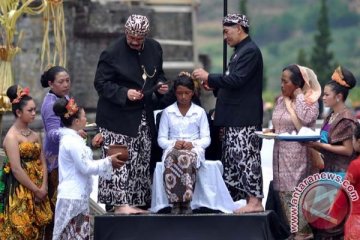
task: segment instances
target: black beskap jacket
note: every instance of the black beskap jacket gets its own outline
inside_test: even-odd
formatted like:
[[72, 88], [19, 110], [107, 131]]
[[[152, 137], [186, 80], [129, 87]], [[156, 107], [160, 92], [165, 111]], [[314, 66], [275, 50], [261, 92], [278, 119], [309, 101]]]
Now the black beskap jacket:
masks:
[[[152, 39], [145, 39], [143, 50], [139, 51], [131, 49], [126, 42], [126, 37], [122, 36], [105, 50], [101, 54], [98, 64], [94, 84], [95, 88], [99, 96], [97, 107], [96, 122], [99, 127], [103, 127], [113, 132], [133, 137], [136, 137], [141, 119], [142, 111], [146, 110], [147, 120], [151, 127], [153, 136], [156, 136], [153, 112], [153, 105], [152, 101], [153, 93], [150, 89], [160, 81], [164, 82], [166, 81], [163, 70], [162, 48], [158, 42]], [[142, 77], [143, 71], [141, 65], [145, 65], [144, 66], [148, 75], [152, 75], [156, 71], [155, 75], [151, 78], [147, 78], [144, 90], [145, 94], [144, 98], [140, 101], [130, 101], [127, 97], [127, 91], [130, 89], [141, 89], [143, 85], [144, 81]], [[156, 96], [160, 95], [155, 91]]]

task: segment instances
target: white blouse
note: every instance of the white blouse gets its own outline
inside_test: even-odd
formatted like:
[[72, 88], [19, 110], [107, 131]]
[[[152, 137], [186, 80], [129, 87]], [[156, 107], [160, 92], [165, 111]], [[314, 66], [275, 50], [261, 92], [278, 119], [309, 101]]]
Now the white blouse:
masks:
[[164, 109], [162, 113], [159, 127], [158, 140], [158, 144], [164, 151], [162, 158], [163, 162], [169, 150], [170, 151], [173, 148], [177, 140], [182, 140], [192, 142], [194, 148], [191, 150], [197, 153], [198, 158], [197, 167], [200, 167], [200, 162], [205, 160], [205, 148], [210, 145], [210, 134], [209, 125], [205, 110], [192, 102], [191, 106], [185, 116], [181, 114], [176, 102]]
[[59, 173], [58, 198], [71, 199], [88, 199], [92, 190], [92, 175], [101, 175], [107, 179], [111, 178], [112, 166], [110, 158], [107, 158], [99, 160], [93, 160], [93, 154], [90, 148], [85, 143], [84, 139], [76, 133], [77, 132], [69, 128], [61, 128], [60, 131], [59, 164]]

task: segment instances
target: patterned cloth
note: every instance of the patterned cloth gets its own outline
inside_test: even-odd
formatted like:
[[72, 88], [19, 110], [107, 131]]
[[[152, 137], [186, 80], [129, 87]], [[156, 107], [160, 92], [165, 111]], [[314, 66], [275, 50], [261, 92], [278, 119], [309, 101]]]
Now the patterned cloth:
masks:
[[234, 201], [245, 199], [250, 195], [259, 198], [263, 197], [262, 183], [263, 185], [261, 166], [261, 159], [260, 155], [261, 147], [261, 139], [255, 135], [256, 128], [254, 125], [249, 127], [225, 127], [224, 140], [222, 150], [222, 162], [224, 166], [224, 180]]
[[[302, 145], [298, 142], [290, 142], [275, 140], [273, 152], [273, 179], [274, 189], [278, 191], [293, 191], [300, 181], [301, 181], [312, 173], [312, 165], [308, 148]], [[284, 99], [281, 95], [277, 100], [273, 113], [272, 120], [275, 131], [276, 134], [296, 132], [296, 128], [286, 107]], [[294, 104], [294, 110], [300, 122], [306, 127], [314, 127], [315, 125], [318, 114], [318, 103], [311, 104], [307, 104], [302, 93], [297, 95]]]
[[57, 202], [56, 210], [55, 215], [55, 227], [52, 240], [59, 240], [57, 239], [66, 240], [89, 239], [90, 237], [89, 206], [88, 199], [63, 199], [59, 198]]
[[147, 34], [148, 33], [150, 29], [150, 25], [148, 20], [146, 16], [131, 14], [133, 15], [129, 16], [125, 24], [125, 28], [127, 32], [133, 35], [139, 36], [143, 36]]
[[89, 215], [85, 215], [81, 214], [72, 219], [66, 227], [63, 232], [60, 239], [63, 240], [86, 240], [90, 239], [90, 233], [89, 235], [90, 229], [90, 220]]
[[[291, 203], [292, 195], [293, 191], [274, 191], [278, 194], [280, 202], [281, 210], [283, 214], [282, 219], [286, 220], [289, 227], [291, 224], [291, 209], [292, 205]], [[311, 229], [306, 220], [303, 214], [303, 210], [302, 212], [301, 210], [297, 212], [299, 213], [298, 220], [298, 233], [303, 234], [310, 234], [312, 233]]]
[[[59, 152], [59, 181], [57, 199], [55, 213], [55, 220], [53, 234], [53, 239], [83, 239], [79, 236], [89, 236], [89, 229], [84, 228], [83, 230], [74, 229], [74, 223], [82, 228], [85, 223], [79, 223], [78, 215], [88, 215], [89, 202], [90, 194], [92, 191], [93, 182], [92, 175], [99, 175], [109, 179], [113, 170], [110, 159], [106, 158], [97, 160], [93, 160], [93, 154], [90, 147], [86, 146], [83, 138], [74, 130], [70, 128], [62, 128], [60, 131], [61, 138]], [[77, 221], [73, 222], [74, 217]]]
[[226, 26], [231, 26], [237, 24], [239, 24], [244, 27], [250, 27], [248, 19], [245, 15], [241, 14], [226, 14], [228, 15], [224, 17], [223, 21], [223, 25]]
[[103, 152], [103, 158], [107, 155], [106, 150], [110, 144], [123, 144], [127, 146], [129, 151], [129, 159], [124, 166], [118, 169], [114, 169], [110, 181], [99, 176], [99, 186], [98, 199], [101, 203], [118, 206], [126, 204], [133, 206], [143, 206], [150, 203], [150, 186], [151, 184], [149, 166], [150, 168], [151, 144], [151, 139], [150, 128], [147, 123], [145, 113], [143, 113], [141, 123], [139, 127], [138, 134], [135, 138], [128, 136], [115, 133], [104, 128], [99, 128], [104, 139]]
[[[328, 131], [328, 137], [327, 141], [329, 144], [336, 145], [342, 144], [343, 140], [352, 140], [353, 130], [357, 121], [357, 120], [351, 110], [346, 107], [335, 119], [331, 124], [329, 124], [329, 120], [332, 113], [330, 113], [323, 123], [322, 130], [328, 125], [330, 125]], [[324, 171], [331, 172], [346, 172], [347, 168], [350, 163], [355, 157], [355, 151], [351, 156], [347, 156], [339, 154], [324, 150], [321, 150], [325, 164]]]
[[174, 149], [167, 153], [164, 163], [165, 168], [164, 175], [164, 183], [167, 195], [170, 203], [189, 202], [192, 200], [193, 193], [195, 185], [196, 173], [196, 164], [197, 154], [191, 151], [187, 150], [180, 150]]
[[158, 145], [164, 150], [163, 152], [162, 161], [164, 161], [169, 151], [172, 151], [176, 141], [181, 140], [191, 142], [194, 147], [190, 150], [197, 155], [196, 167], [199, 168], [201, 162], [205, 161], [205, 150], [209, 145], [211, 140], [210, 135], [209, 125], [205, 110], [196, 104], [192, 103], [185, 116], [182, 115], [177, 105], [177, 101], [164, 110], [161, 115], [161, 117], [158, 134]]
[[[6, 184], [8, 190], [5, 194], [5, 201], [4, 222], [0, 226], [0, 239], [42, 239], [44, 226], [51, 221], [53, 214], [51, 210], [49, 201], [46, 197], [46, 200], [41, 202], [35, 202], [34, 194], [28, 189], [25, 186], [21, 185], [10, 171], [6, 176], [5, 184]], [[21, 142], [19, 146], [20, 162], [21, 166], [32, 182], [39, 187], [42, 185], [43, 175], [43, 170], [41, 161], [39, 160], [41, 151], [41, 147], [39, 143], [27, 142]]]
[[[312, 166], [309, 149], [298, 142], [288, 142], [275, 140], [273, 152], [273, 186], [275, 191], [279, 192], [280, 202], [284, 216], [290, 226], [291, 220], [290, 208], [291, 206], [291, 195], [295, 188], [299, 183], [301, 181], [312, 173]], [[281, 96], [277, 99], [272, 118], [274, 128], [276, 134], [285, 133], [291, 133], [297, 130], [286, 107], [283, 96]], [[301, 93], [296, 96], [293, 109], [302, 125], [308, 127], [314, 127], [315, 125], [318, 114], [318, 103], [307, 104], [304, 94]], [[312, 233], [302, 215], [302, 211], [300, 211], [298, 229], [300, 234], [307, 234]]]

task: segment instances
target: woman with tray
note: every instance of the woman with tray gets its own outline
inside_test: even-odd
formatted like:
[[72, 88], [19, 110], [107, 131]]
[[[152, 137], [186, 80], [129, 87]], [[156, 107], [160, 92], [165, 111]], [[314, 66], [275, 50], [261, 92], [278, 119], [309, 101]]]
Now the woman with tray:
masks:
[[[298, 132], [302, 126], [311, 128], [315, 127], [316, 120], [319, 113], [318, 103], [317, 101], [321, 94], [321, 88], [318, 82], [315, 74], [311, 69], [297, 65], [289, 65], [283, 69], [281, 80], [281, 85], [282, 95], [277, 98], [272, 118], [275, 134]], [[311, 174], [312, 168], [309, 149], [296, 141], [286, 142], [275, 139], [273, 153], [273, 182], [274, 194], [278, 195], [280, 199], [281, 210], [280, 211], [282, 216], [289, 224], [291, 216], [290, 209], [290, 201], [295, 187], [306, 177]], [[306, 237], [310, 235], [310, 230], [302, 216], [299, 216], [299, 231], [296, 237]]]

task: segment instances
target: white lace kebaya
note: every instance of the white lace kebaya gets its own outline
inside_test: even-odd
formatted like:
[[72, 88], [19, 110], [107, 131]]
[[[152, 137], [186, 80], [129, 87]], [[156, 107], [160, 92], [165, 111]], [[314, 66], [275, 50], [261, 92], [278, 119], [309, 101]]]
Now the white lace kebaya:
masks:
[[93, 155], [91, 150], [85, 143], [83, 138], [77, 134], [77, 132], [69, 128], [62, 128], [59, 130], [61, 136], [60, 140], [59, 155], [59, 180], [57, 200], [55, 214], [55, 223], [53, 235], [53, 239], [58, 239], [64, 229], [71, 219], [81, 213], [87, 215], [89, 212], [89, 200], [92, 189], [92, 175], [100, 175], [107, 179], [111, 179], [112, 167], [111, 160], [109, 157], [99, 160], [93, 160]]

